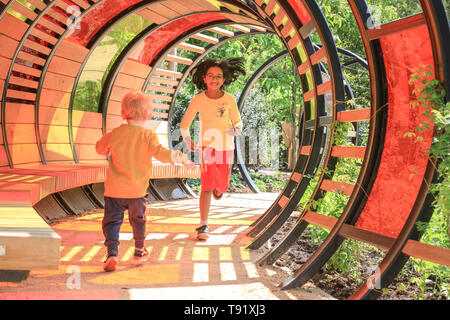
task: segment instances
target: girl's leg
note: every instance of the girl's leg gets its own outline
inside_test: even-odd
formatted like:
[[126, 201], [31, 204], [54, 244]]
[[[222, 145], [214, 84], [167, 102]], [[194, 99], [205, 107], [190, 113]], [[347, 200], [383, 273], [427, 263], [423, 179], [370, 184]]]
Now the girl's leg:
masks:
[[199, 203], [200, 211], [200, 224], [202, 225], [207, 224], [210, 206], [212, 193], [214, 191], [210, 190], [207, 190], [209, 191], [201, 191]]

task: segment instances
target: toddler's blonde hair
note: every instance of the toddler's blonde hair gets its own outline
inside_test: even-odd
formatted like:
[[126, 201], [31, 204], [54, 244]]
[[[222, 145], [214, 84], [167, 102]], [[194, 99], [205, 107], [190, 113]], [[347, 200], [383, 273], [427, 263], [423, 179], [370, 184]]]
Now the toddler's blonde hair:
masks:
[[132, 120], [143, 121], [149, 119], [152, 113], [152, 101], [151, 97], [147, 94], [141, 91], [133, 91], [126, 94], [123, 98], [121, 104], [122, 113], [126, 120]]

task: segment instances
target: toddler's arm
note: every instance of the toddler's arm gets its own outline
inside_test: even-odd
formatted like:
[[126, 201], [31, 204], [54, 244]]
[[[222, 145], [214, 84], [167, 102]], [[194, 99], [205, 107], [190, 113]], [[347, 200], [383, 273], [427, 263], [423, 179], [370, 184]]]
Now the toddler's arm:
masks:
[[99, 154], [103, 155], [107, 155], [110, 153], [111, 143], [111, 132], [110, 132], [106, 134], [102, 136], [102, 137], [96, 144], [96, 152]]

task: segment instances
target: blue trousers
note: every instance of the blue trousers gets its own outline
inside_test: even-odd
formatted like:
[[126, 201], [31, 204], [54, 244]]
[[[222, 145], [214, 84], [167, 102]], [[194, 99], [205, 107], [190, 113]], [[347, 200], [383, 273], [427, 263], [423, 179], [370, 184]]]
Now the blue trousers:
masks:
[[125, 210], [128, 210], [128, 216], [130, 224], [131, 225], [136, 248], [140, 248], [144, 247], [144, 243], [146, 230], [146, 218], [145, 214], [146, 206], [146, 197], [138, 198], [113, 198], [105, 196], [104, 198], [105, 202], [104, 216], [102, 222], [102, 228], [105, 239], [104, 243], [107, 248], [108, 256], [118, 256], [119, 236], [120, 229], [123, 222]]

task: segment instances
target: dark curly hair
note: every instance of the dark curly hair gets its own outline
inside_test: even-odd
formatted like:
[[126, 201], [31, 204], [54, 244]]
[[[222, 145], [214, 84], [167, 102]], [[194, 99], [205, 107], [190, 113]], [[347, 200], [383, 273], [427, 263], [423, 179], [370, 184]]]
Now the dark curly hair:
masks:
[[246, 74], [242, 58], [239, 57], [235, 58], [231, 58], [219, 60], [217, 59], [208, 59], [203, 61], [192, 69], [190, 73], [192, 76], [192, 80], [193, 82], [199, 90], [205, 90], [207, 89], [206, 85], [204, 81], [204, 77], [211, 66], [212, 67], [218, 67], [222, 69], [224, 78], [224, 83], [222, 87], [227, 86], [237, 79], [240, 74], [244, 75]]

